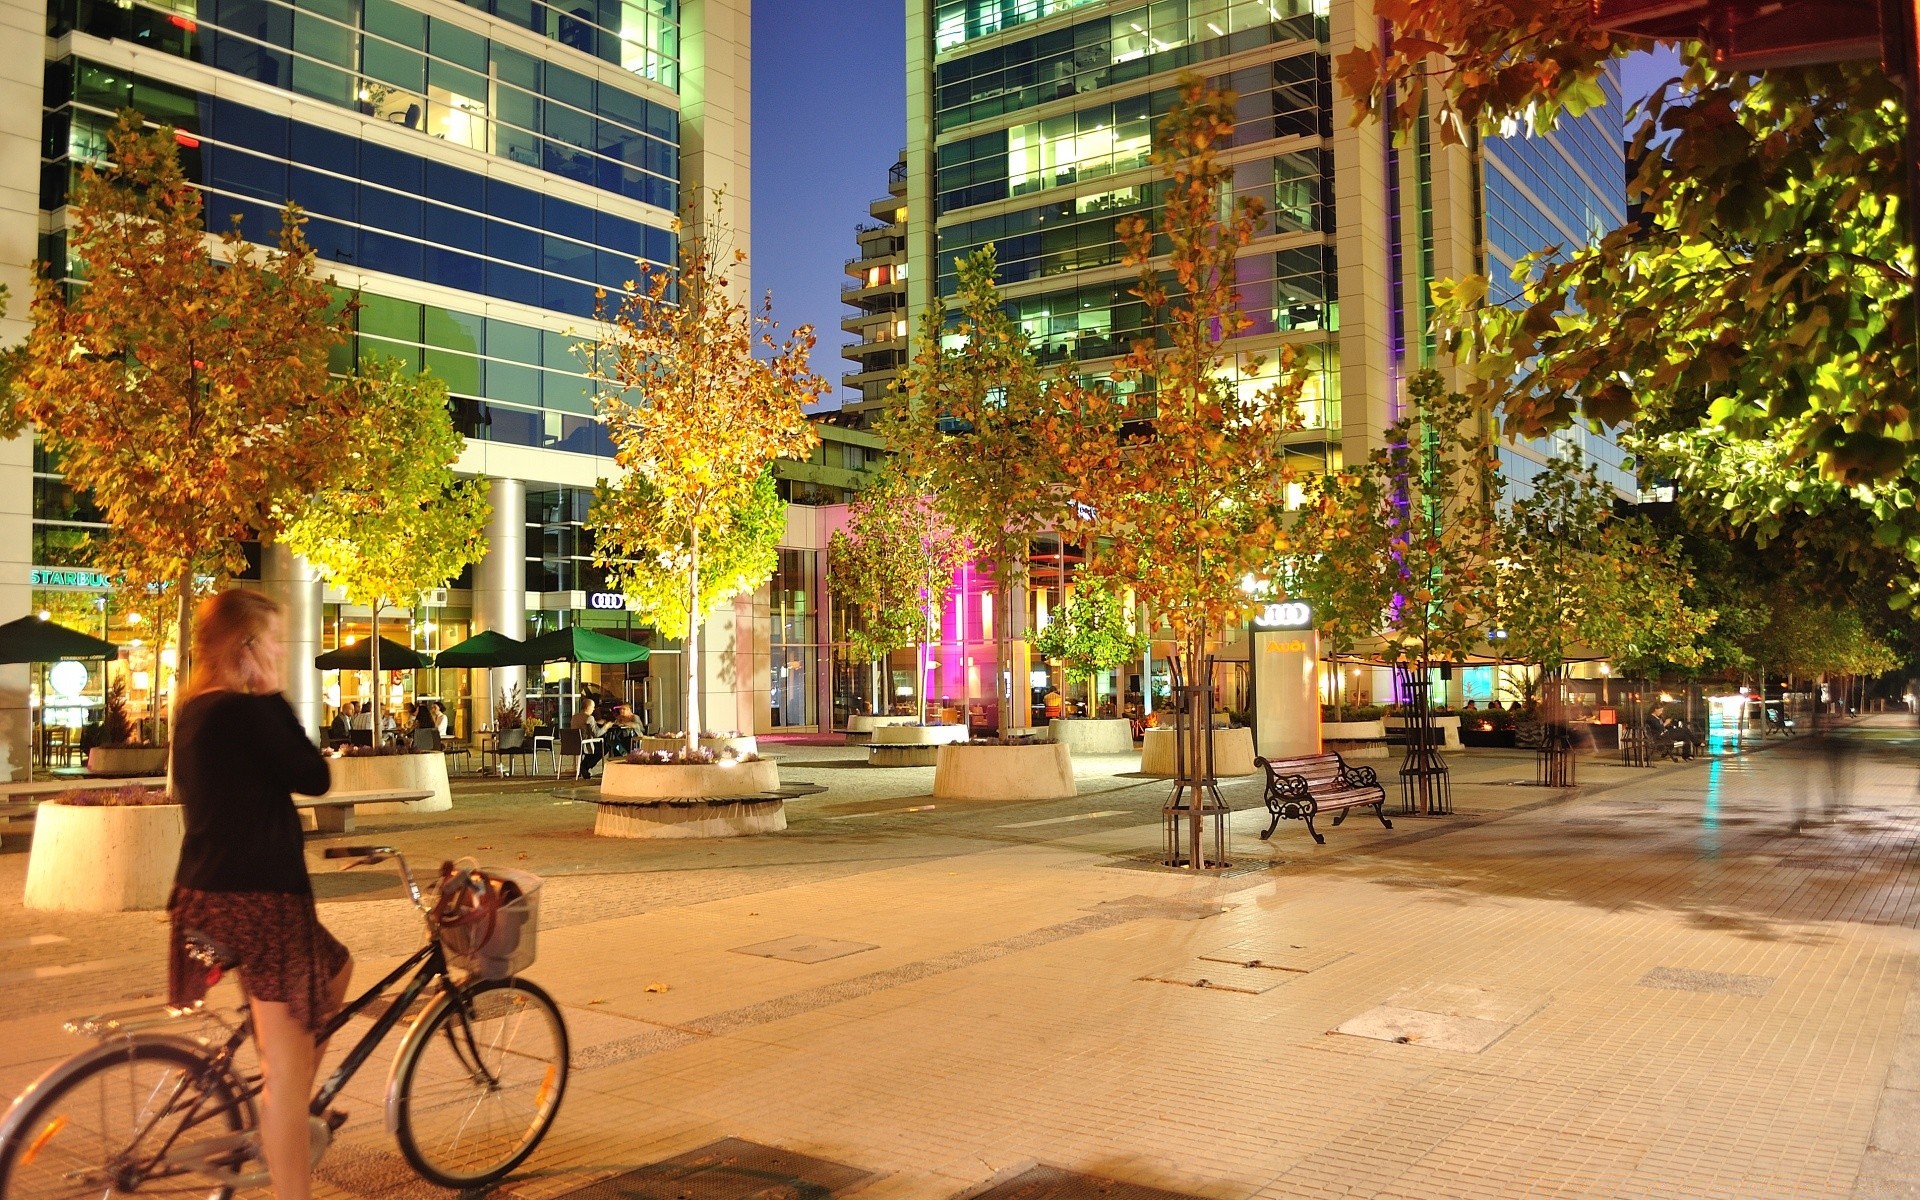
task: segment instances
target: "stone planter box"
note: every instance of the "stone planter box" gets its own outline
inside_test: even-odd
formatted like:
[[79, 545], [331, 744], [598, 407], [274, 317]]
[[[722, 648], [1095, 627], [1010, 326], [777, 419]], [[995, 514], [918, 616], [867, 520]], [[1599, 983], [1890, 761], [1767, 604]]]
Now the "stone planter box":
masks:
[[1135, 750], [1131, 722], [1125, 719], [1077, 719], [1055, 718], [1050, 723], [1050, 737], [1053, 742], [1067, 746], [1072, 753], [1085, 756], [1130, 754]]
[[[1434, 727], [1442, 735], [1441, 750], [1462, 750], [1460, 734], [1461, 718], [1457, 715], [1435, 716], [1431, 718]], [[1400, 730], [1405, 728], [1408, 718], [1390, 716], [1384, 719], [1385, 727], [1389, 730]]]
[[1379, 758], [1388, 757], [1384, 719], [1376, 719], [1371, 721], [1323, 722], [1321, 726], [1321, 737], [1325, 751], [1341, 753], [1346, 759]]
[[647, 765], [613, 762], [605, 766], [594, 831], [599, 836], [645, 839], [726, 837], [785, 830], [784, 801], [763, 795], [779, 787], [777, 764], [769, 759], [726, 766], [715, 764], [671, 764]]
[[167, 771], [169, 748], [165, 746], [140, 747], [126, 746], [95, 746], [88, 751], [87, 769], [90, 774], [106, 776], [141, 776], [164, 775]]
[[966, 742], [970, 737], [966, 726], [957, 724], [924, 726], [907, 724], [881, 727], [873, 732], [872, 746], [899, 745], [937, 746]]
[[945, 745], [938, 748], [932, 794], [936, 799], [1019, 800], [1067, 798], [1077, 795], [1072, 770], [1071, 753], [1066, 745], [1054, 743], [1006, 745]]
[[[1245, 727], [1215, 728], [1214, 734], [1215, 777], [1241, 776], [1254, 774], [1256, 770], [1252, 730]], [[1171, 727], [1145, 730], [1142, 745], [1141, 772], [1146, 775], [1171, 778], [1175, 775], [1177, 730]]]
[[184, 814], [180, 805], [90, 806], [45, 802], [38, 806], [23, 899], [26, 908], [46, 911], [95, 912], [164, 909], [172, 886], [184, 832]]
[[[754, 735], [747, 734], [727, 737], [703, 737], [699, 739], [699, 747], [718, 753], [730, 747], [738, 757], [758, 756], [757, 741]], [[638, 739], [636, 748], [650, 753], [663, 751], [671, 753], [684, 749], [685, 739], [654, 736], [645, 736]]]
[[393, 755], [330, 758], [328, 762], [331, 781], [330, 793], [389, 791], [428, 791], [433, 794], [425, 800], [406, 802], [370, 803], [356, 806], [356, 815], [441, 812], [453, 808], [445, 755], [437, 752]]

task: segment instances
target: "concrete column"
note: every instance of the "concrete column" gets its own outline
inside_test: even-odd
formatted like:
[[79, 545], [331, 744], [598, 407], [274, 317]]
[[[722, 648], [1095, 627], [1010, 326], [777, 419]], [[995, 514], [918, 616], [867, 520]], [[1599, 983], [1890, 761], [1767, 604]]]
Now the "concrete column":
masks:
[[[0, 32], [17, 50], [0, 58], [0, 283], [8, 288], [6, 311], [0, 322], [0, 346], [14, 346], [26, 337], [40, 222], [38, 195], [44, 59], [38, 48], [45, 44], [45, 0], [0, 0]], [[28, 614], [31, 604], [32, 438], [24, 436], [0, 443], [0, 623]], [[30, 744], [29, 667], [25, 665], [0, 666], [0, 768], [10, 779], [26, 777]]]
[[302, 725], [317, 742], [326, 724], [321, 671], [314, 666], [314, 659], [322, 652], [324, 623], [323, 584], [318, 574], [305, 559], [280, 545], [270, 542], [263, 547], [262, 570], [263, 592], [284, 608], [285, 694]]
[[681, 85], [682, 177], [689, 192], [698, 189], [706, 193], [688, 233], [703, 233], [716, 196], [723, 197], [719, 223], [727, 230], [726, 254], [736, 249], [749, 255], [748, 264], [726, 272], [735, 298], [750, 305], [754, 299], [750, 283], [751, 249], [751, 0], [686, 0], [681, 9]]
[[[522, 480], [489, 476], [485, 483], [492, 510], [485, 531], [487, 549], [475, 569], [473, 592], [474, 632], [496, 631], [522, 641], [527, 636], [526, 569], [526, 485]], [[526, 671], [525, 667], [502, 667], [476, 675], [473, 693], [475, 727], [492, 726], [495, 696], [504, 696], [516, 688], [524, 690]]]

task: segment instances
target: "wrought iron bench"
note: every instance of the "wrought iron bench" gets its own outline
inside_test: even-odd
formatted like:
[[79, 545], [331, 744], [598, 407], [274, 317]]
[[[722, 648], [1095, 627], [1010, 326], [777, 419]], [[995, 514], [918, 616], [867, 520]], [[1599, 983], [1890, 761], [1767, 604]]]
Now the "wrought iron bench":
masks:
[[1383, 811], [1386, 795], [1372, 767], [1347, 765], [1337, 752], [1271, 760], [1260, 756], [1254, 760], [1265, 772], [1264, 802], [1273, 819], [1260, 838], [1269, 839], [1282, 819], [1302, 819], [1315, 842], [1324, 845], [1325, 838], [1314, 828], [1314, 816], [1329, 811], [1338, 811], [1333, 824], [1339, 826], [1352, 808], [1372, 806], [1384, 828], [1393, 828]]

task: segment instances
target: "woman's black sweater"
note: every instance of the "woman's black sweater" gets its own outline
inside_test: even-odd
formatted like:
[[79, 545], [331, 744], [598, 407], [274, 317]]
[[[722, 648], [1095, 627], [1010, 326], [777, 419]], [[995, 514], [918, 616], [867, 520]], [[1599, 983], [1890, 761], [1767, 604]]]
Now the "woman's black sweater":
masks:
[[323, 795], [331, 784], [327, 762], [301, 726], [282, 694], [258, 695], [219, 691], [193, 696], [178, 713], [173, 740], [171, 778], [173, 794], [184, 805], [185, 833], [175, 882], [178, 886], [206, 891], [251, 891], [306, 894], [312, 891], [304, 858], [301, 825], [291, 794]]

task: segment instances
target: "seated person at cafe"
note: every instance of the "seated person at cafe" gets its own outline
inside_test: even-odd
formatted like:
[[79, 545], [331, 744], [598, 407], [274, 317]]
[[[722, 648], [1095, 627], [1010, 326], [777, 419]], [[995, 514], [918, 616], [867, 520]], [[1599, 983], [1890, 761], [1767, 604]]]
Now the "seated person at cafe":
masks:
[[350, 732], [354, 725], [354, 720], [357, 710], [357, 702], [348, 700], [337, 710], [327, 729], [327, 740], [330, 745], [344, 744], [350, 740]]
[[638, 717], [630, 707], [623, 703], [615, 702], [611, 724], [603, 738], [603, 758], [610, 759], [623, 757], [637, 747], [642, 731]]
[[[583, 696], [579, 709], [571, 719], [570, 728], [580, 734], [582, 746], [577, 778], [590, 778], [594, 767], [602, 760], [606, 747], [601, 740], [611, 727], [611, 723], [598, 720], [595, 716], [595, 701]], [[590, 739], [594, 744], [588, 744]]]

